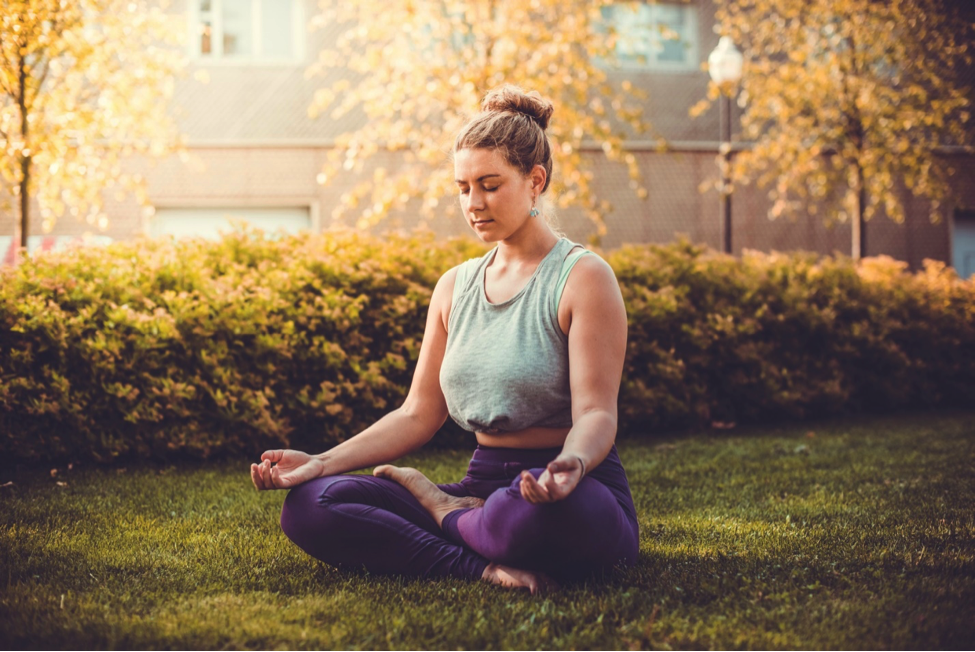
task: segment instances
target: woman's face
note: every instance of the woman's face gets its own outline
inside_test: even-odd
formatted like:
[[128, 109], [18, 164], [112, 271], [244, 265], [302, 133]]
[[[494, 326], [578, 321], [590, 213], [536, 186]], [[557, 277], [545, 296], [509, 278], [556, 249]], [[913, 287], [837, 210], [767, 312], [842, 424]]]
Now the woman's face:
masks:
[[485, 242], [494, 242], [507, 239], [520, 230], [531, 218], [529, 214], [538, 189], [544, 187], [544, 169], [539, 166], [527, 177], [506, 162], [502, 154], [496, 149], [465, 149], [454, 152], [455, 182], [459, 191], [460, 203], [465, 219], [478, 236]]

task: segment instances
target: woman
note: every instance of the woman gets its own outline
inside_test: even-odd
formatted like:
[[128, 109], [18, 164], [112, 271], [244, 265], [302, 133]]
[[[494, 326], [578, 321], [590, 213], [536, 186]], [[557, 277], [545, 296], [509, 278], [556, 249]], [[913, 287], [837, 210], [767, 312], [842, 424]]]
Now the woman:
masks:
[[[539, 211], [539, 199], [549, 186], [552, 171], [551, 148], [544, 131], [554, 108], [539, 96], [508, 85], [487, 95], [480, 112], [457, 136], [454, 151], [455, 176], [464, 217], [482, 240], [498, 244], [490, 253], [449, 270], [439, 281], [433, 293], [415, 374], [405, 403], [356, 436], [317, 456], [291, 450], [266, 451], [250, 473], [257, 489], [291, 488], [280, 520], [285, 533], [306, 552], [333, 565], [363, 567], [373, 573], [431, 577], [448, 575], [537, 590], [553, 579], [570, 579], [635, 561], [639, 549], [636, 516], [625, 475], [616, 452], [617, 399], [626, 345], [626, 313], [613, 270], [601, 259], [556, 234]], [[435, 485], [418, 471], [386, 464], [424, 445], [449, 416], [475, 434], [478, 444], [465, 478], [458, 484]], [[341, 474], [379, 464], [372, 476]]]

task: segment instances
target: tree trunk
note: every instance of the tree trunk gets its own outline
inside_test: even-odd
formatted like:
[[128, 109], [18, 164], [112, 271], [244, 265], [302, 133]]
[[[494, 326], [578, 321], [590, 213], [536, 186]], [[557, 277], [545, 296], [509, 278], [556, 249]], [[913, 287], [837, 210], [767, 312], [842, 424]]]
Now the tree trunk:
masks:
[[858, 259], [865, 257], [867, 248], [867, 240], [866, 225], [864, 216], [866, 199], [866, 193], [861, 171], [861, 178], [858, 201], [858, 209], [859, 237], [859, 252]]
[[854, 260], [859, 260], [866, 255], [866, 244], [865, 221], [864, 217], [866, 194], [862, 168], [857, 164], [857, 176], [856, 174], [857, 187], [856, 214], [852, 216], [851, 223], [852, 238], [851, 247], [851, 255]]
[[20, 191], [20, 247], [26, 249], [27, 245], [29, 222], [29, 212], [30, 196], [29, 192], [30, 170], [30, 156], [23, 156], [21, 162], [21, 171], [22, 177], [19, 185]]
[[29, 222], [30, 185], [31, 153], [29, 143], [29, 125], [27, 113], [27, 66], [22, 54], [19, 60], [19, 96], [18, 101], [21, 120], [21, 134], [23, 145], [26, 151], [21, 152], [21, 177], [19, 185], [20, 195], [20, 215], [21, 219], [20, 236], [20, 247], [26, 249], [28, 240]]

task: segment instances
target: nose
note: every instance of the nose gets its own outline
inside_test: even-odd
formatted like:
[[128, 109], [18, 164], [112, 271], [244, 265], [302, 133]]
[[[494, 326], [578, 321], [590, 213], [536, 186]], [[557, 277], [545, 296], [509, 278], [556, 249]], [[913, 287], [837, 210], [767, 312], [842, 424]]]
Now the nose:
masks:
[[472, 212], [481, 210], [485, 207], [484, 202], [484, 196], [482, 191], [472, 188], [469, 193], [468, 200], [468, 210]]

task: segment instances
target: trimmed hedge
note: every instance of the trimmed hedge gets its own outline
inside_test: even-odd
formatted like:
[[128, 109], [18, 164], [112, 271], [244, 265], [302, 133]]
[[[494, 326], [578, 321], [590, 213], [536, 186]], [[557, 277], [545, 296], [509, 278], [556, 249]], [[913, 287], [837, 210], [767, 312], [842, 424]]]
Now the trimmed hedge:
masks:
[[[347, 438], [402, 402], [416, 361], [431, 291], [442, 271], [486, 249], [468, 240], [434, 241], [432, 236], [381, 240], [348, 232], [267, 239], [258, 231], [240, 230], [215, 243], [202, 241], [124, 243], [41, 256], [0, 272], [0, 450], [9, 459], [39, 460], [251, 454], [269, 446], [293, 446], [319, 450]], [[858, 266], [845, 258], [749, 253], [737, 260], [682, 241], [668, 246], [629, 246], [607, 255], [619, 278], [629, 312], [629, 347], [620, 404], [623, 431], [635, 434], [720, 421], [754, 422], [909, 407], [975, 405], [975, 284], [934, 263], [915, 275], [890, 258], [867, 259]]]
[[669, 428], [713, 422], [755, 422], [810, 418], [856, 412], [885, 412], [893, 409], [975, 405], [975, 282], [961, 280], [941, 262], [927, 261], [922, 272], [910, 274], [905, 263], [886, 257], [868, 258], [857, 264], [845, 257], [820, 257], [812, 253], [770, 254], [747, 252], [739, 259], [713, 253], [704, 247], [682, 242], [667, 246], [625, 247], [607, 258], [616, 271], [628, 309], [629, 343], [620, 410], [630, 430]]

